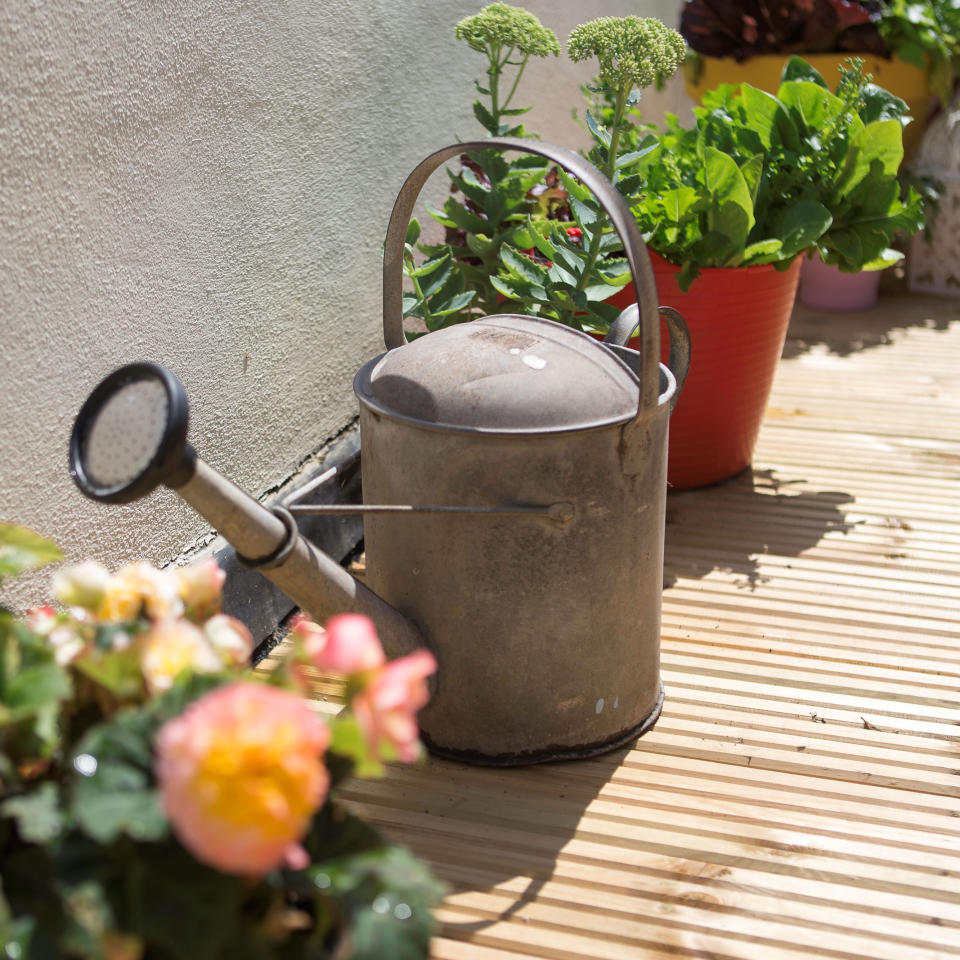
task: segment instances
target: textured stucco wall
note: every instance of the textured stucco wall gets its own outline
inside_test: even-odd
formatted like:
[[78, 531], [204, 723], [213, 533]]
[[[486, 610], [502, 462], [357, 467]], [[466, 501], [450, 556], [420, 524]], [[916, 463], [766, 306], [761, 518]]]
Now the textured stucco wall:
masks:
[[[128, 507], [101, 507], [83, 499], [66, 476], [66, 445], [73, 417], [90, 388], [113, 367], [133, 359], [150, 358], [170, 366], [185, 382], [192, 405], [192, 440], [205, 458], [258, 496], [271, 489], [356, 413], [349, 381], [359, 364], [379, 350], [380, 248], [390, 205], [405, 174], [430, 149], [479, 132], [469, 108], [482, 60], [452, 39], [453, 24], [483, 4], [461, 0], [255, 0], [233, 3], [222, 0], [72, 0], [18, 0], [0, 7], [0, 514], [58, 539], [71, 561], [91, 555], [111, 565], [139, 555], [164, 563], [205, 531], [204, 524], [164, 490]], [[569, 117], [589, 70], [561, 58], [532, 68], [524, 99], [539, 102], [527, 124], [545, 138], [579, 147], [584, 136]], [[539, 0], [526, 5], [561, 36], [586, 16], [638, 13], [676, 23], [677, 0], [590, 3]], [[44, 572], [7, 587], [6, 600], [21, 605], [43, 597], [48, 577]], [[649, 98], [650, 116], [684, 101], [675, 91]], [[431, 185], [437, 198], [445, 187], [439, 178]]]

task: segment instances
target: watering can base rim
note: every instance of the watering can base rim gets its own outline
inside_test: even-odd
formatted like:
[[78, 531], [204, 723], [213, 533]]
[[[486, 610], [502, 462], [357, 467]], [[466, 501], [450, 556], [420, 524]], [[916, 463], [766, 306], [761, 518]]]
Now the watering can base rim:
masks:
[[525, 766], [548, 762], [585, 759], [614, 750], [650, 731], [660, 717], [664, 700], [664, 688], [660, 682], [657, 700], [653, 707], [641, 722], [604, 740], [576, 746], [553, 745], [539, 750], [489, 755], [476, 751], [444, 747], [435, 743], [429, 735], [421, 729], [420, 738], [431, 754], [438, 757], [480, 766], [501, 767]]

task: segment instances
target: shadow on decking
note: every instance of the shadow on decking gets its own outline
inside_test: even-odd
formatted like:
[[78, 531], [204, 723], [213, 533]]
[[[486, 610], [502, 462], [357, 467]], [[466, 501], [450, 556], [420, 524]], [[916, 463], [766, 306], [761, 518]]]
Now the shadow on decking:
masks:
[[718, 569], [742, 577], [742, 585], [752, 590], [761, 581], [759, 557], [766, 554], [795, 557], [816, 546], [828, 532], [849, 532], [853, 525], [845, 519], [844, 505], [853, 502], [851, 494], [841, 491], [819, 491], [795, 490], [802, 480], [782, 481], [773, 470], [748, 470], [729, 481], [699, 490], [670, 492], [667, 502], [664, 574], [664, 587], [672, 586], [678, 578], [699, 579]]
[[795, 308], [782, 354], [784, 359], [797, 357], [816, 349], [825, 349], [828, 353], [839, 356], [848, 356], [868, 349], [891, 345], [893, 332], [913, 327], [945, 331], [960, 314], [960, 301], [937, 300], [936, 316], [931, 315], [931, 299], [905, 295], [881, 297], [873, 308], [850, 313], [832, 312], [806, 307], [798, 302]]
[[392, 767], [386, 780], [367, 782], [354, 795], [348, 783], [339, 795], [358, 802], [365, 816], [385, 827], [391, 836], [430, 864], [436, 875], [450, 886], [457, 914], [456, 893], [466, 891], [490, 891], [492, 895], [485, 908], [468, 916], [443, 918], [442, 931], [446, 937], [462, 938], [522, 913], [551, 879], [576, 883], [575, 878], [556, 876], [559, 855], [577, 842], [576, 861], [587, 869], [609, 867], [605, 851], [616, 828], [609, 816], [599, 813], [584, 817], [589, 806], [596, 800], [635, 744], [631, 743], [600, 757], [511, 768], [477, 767], [430, 756], [421, 766]]

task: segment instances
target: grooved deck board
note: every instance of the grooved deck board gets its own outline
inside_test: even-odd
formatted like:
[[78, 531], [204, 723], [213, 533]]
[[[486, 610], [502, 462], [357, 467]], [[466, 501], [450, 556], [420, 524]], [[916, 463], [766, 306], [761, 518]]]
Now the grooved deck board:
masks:
[[[438, 912], [435, 960], [503, 960], [515, 956], [563, 960], [664, 960], [687, 957], [746, 960], [958, 958], [960, 949], [960, 301], [890, 296], [869, 313], [831, 316], [797, 307], [751, 472], [710, 490], [673, 492], [668, 496], [662, 643], [665, 707], [656, 728], [627, 748], [591, 760], [512, 770], [482, 769], [432, 758], [417, 767], [392, 768], [384, 781], [350, 781], [344, 798], [429, 862], [451, 891]], [[341, 687], [319, 676], [314, 690], [323, 711], [336, 711]]]

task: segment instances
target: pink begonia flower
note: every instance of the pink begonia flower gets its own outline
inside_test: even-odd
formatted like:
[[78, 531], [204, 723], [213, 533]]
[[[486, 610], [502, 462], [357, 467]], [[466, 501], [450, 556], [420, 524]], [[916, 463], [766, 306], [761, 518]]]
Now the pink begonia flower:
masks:
[[247, 664], [254, 649], [254, 640], [248, 628], [239, 619], [223, 614], [218, 614], [206, 621], [203, 627], [204, 635], [225, 664], [236, 666]]
[[429, 695], [426, 678], [437, 670], [437, 662], [432, 653], [422, 648], [409, 655], [387, 663], [378, 669], [366, 687], [353, 697], [350, 706], [363, 732], [372, 759], [381, 760], [385, 743], [401, 762], [413, 762], [420, 756], [420, 745], [416, 714], [428, 701]]
[[374, 669], [385, 663], [385, 656], [372, 621], [368, 617], [357, 614], [343, 614], [335, 616], [327, 622], [325, 630], [301, 614], [293, 622], [291, 629], [295, 637], [302, 641], [307, 656], [318, 669], [349, 675]]
[[156, 771], [163, 805], [177, 838], [198, 860], [228, 873], [257, 877], [283, 864], [300, 870], [310, 862], [299, 842], [328, 792], [329, 778], [321, 757], [331, 741], [328, 728], [301, 697], [284, 690], [250, 682], [237, 682], [208, 693], [160, 729], [156, 743]]
[[223, 666], [222, 660], [202, 631], [193, 624], [185, 620], [169, 620], [155, 624], [141, 641], [141, 668], [148, 687], [154, 695], [171, 688], [177, 676], [185, 670], [190, 669], [198, 673], [210, 673], [219, 671]]
[[26, 613], [24, 619], [27, 627], [34, 633], [40, 636], [48, 636], [57, 624], [58, 620], [56, 609], [48, 605], [30, 608]]
[[79, 564], [64, 567], [54, 575], [52, 585], [53, 595], [65, 605], [93, 611], [99, 609], [104, 599], [111, 577], [109, 571], [100, 563], [93, 561], [86, 561]]
[[201, 622], [220, 612], [222, 587], [227, 575], [212, 557], [175, 570], [175, 574], [178, 584], [180, 597], [184, 605], [184, 612], [187, 617], [197, 622]]
[[87, 647], [87, 641], [81, 634], [76, 624], [68, 622], [54, 626], [47, 636], [48, 641], [53, 649], [55, 663], [61, 666], [66, 666], [78, 657]]
[[292, 618], [289, 637], [297, 644], [306, 660], [314, 664], [320, 659], [327, 642], [327, 634], [325, 630], [305, 614], [299, 612]]
[[325, 624], [327, 638], [317, 666], [321, 668], [348, 675], [374, 669], [382, 665], [386, 658], [372, 621], [366, 616], [348, 613], [335, 616]]
[[112, 578], [107, 585], [103, 600], [97, 612], [102, 619], [114, 622], [134, 620], [144, 614], [155, 621], [177, 617], [182, 613], [183, 604], [180, 598], [177, 580], [172, 570], [160, 570], [145, 561], [140, 561], [123, 566]]
[[86, 648], [89, 634], [84, 628], [84, 624], [89, 622], [89, 614], [81, 609], [75, 609], [71, 617], [60, 615], [52, 606], [39, 606], [28, 610], [24, 618], [26, 626], [37, 635], [46, 638], [53, 650], [55, 662], [61, 666], [66, 666], [79, 656]]

